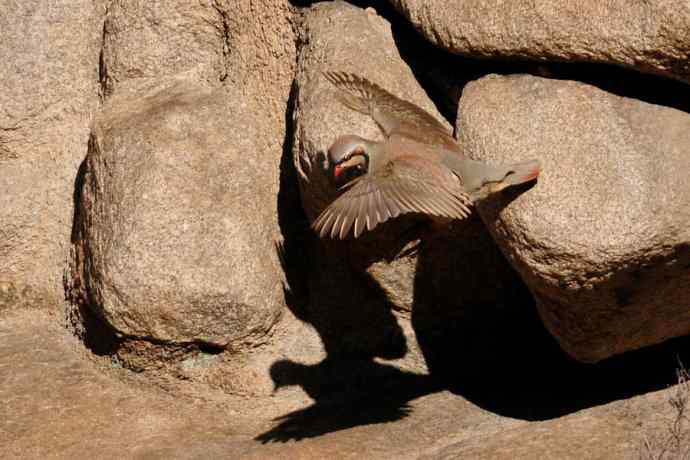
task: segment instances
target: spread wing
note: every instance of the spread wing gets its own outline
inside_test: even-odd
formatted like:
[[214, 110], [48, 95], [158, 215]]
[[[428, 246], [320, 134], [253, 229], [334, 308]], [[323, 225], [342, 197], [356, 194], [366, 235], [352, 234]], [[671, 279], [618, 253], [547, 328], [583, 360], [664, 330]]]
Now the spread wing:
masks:
[[392, 133], [398, 133], [426, 144], [435, 145], [442, 145], [449, 149], [457, 148], [457, 144], [447, 128], [430, 114], [414, 104], [397, 97], [375, 84], [359, 76], [349, 73], [328, 71], [323, 73], [326, 79], [339, 89], [338, 98], [344, 105], [353, 110], [371, 116], [386, 136], [390, 137]]
[[396, 158], [375, 174], [367, 174], [351, 182], [348, 189], [326, 208], [311, 226], [322, 236], [345, 238], [354, 226], [354, 237], [358, 237], [366, 229], [371, 230], [381, 223], [405, 213], [418, 213], [455, 219], [461, 219], [469, 215], [470, 199], [463, 189], [459, 180], [450, 170], [439, 164], [428, 161], [420, 157], [407, 156]]

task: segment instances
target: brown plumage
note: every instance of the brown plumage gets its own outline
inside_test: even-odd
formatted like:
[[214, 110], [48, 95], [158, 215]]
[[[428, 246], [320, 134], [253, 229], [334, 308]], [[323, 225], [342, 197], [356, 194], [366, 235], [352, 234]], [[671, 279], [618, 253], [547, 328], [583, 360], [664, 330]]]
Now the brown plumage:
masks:
[[371, 230], [381, 223], [405, 213], [416, 213], [461, 220], [469, 215], [472, 202], [511, 185], [522, 183], [536, 178], [539, 173], [539, 162], [534, 160], [507, 166], [494, 166], [464, 158], [457, 143], [444, 126], [432, 116], [414, 104], [400, 99], [374, 84], [352, 74], [325, 72], [324, 76], [339, 90], [338, 98], [347, 107], [372, 117], [387, 138], [382, 142], [375, 142], [353, 135], [345, 135], [338, 138], [329, 149], [328, 155], [335, 183], [342, 181], [344, 173], [360, 174], [344, 185], [345, 192], [325, 209], [312, 225], [321, 237], [345, 238], [353, 227], [356, 238], [366, 229]]

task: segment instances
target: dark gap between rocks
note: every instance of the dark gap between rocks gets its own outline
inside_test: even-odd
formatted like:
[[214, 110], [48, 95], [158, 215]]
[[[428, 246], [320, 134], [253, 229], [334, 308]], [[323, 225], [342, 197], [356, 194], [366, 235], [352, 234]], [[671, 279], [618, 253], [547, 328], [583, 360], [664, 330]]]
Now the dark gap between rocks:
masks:
[[497, 59], [493, 60], [472, 58], [452, 54], [429, 43], [414, 30], [403, 17], [394, 12], [390, 15], [383, 14], [384, 9], [381, 14], [392, 22], [393, 35], [402, 58], [407, 62], [422, 87], [444, 117], [454, 126], [461, 94], [465, 84], [490, 74], [508, 75], [513, 74], [530, 74], [538, 77], [562, 80], [570, 80], [588, 84], [615, 95], [638, 100], [651, 104], [663, 106], [690, 113], [690, 85], [679, 81], [656, 75], [642, 73], [622, 67], [608, 64], [581, 62], [540, 62], [521, 60]]
[[286, 285], [284, 291], [286, 303], [297, 317], [303, 321], [307, 321], [308, 285], [308, 278], [309, 262], [313, 257], [311, 247], [313, 243], [313, 236], [306, 216], [302, 207], [296, 170], [292, 161], [292, 153], [294, 133], [293, 115], [297, 93], [297, 86], [294, 80], [291, 87], [285, 114], [285, 136], [283, 140], [283, 148], [280, 167], [279, 190], [277, 200], [278, 223], [284, 240], [276, 245], [276, 250], [286, 278]]
[[[72, 330], [83, 342], [85, 346], [97, 356], [106, 356], [114, 354], [120, 346], [121, 339], [107, 321], [99, 317], [89, 306], [93, 302], [89, 295], [85, 280], [85, 262], [87, 248], [84, 243], [86, 220], [83, 208], [83, 199], [86, 175], [88, 174], [88, 168], [87, 157], [81, 162], [74, 180], [73, 197], [73, 214], [71, 232], [71, 242], [72, 248], [70, 266], [64, 282], [65, 294], [68, 304], [66, 314], [67, 320]], [[91, 134], [87, 143], [89, 152], [95, 148], [95, 140]]]
[[108, 70], [104, 55], [107, 30], [107, 22], [111, 3], [109, 0], [105, 5], [102, 28], [98, 67], [98, 75], [99, 93], [101, 105], [102, 105], [112, 92]]
[[216, 355], [221, 354], [226, 351], [224, 347], [212, 344], [206, 343], [198, 343], [197, 345], [199, 352], [210, 355]]

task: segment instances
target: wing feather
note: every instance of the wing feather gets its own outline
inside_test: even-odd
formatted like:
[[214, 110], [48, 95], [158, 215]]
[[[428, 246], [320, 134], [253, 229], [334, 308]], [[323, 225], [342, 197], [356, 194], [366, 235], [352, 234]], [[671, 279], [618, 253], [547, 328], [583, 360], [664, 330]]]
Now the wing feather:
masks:
[[385, 168], [385, 173], [368, 174], [359, 178], [356, 184], [348, 188], [334, 201], [330, 204], [314, 222], [313, 227], [322, 237], [326, 235], [343, 239], [353, 230], [354, 236], [359, 237], [365, 229], [371, 231], [380, 224], [400, 215], [408, 213], [417, 213], [456, 219], [462, 219], [469, 215], [471, 201], [462, 187], [460, 180], [447, 167], [420, 157], [402, 158], [398, 157]]
[[346, 206], [343, 211], [344, 217], [341, 227], [339, 237], [340, 239], [344, 239], [349, 232], [354, 222], [353, 208], [356, 204], [355, 202], [351, 202], [346, 204]]
[[393, 218], [398, 217], [402, 212], [402, 211], [394, 196], [390, 192], [386, 192], [382, 191], [382, 198], [384, 202], [388, 208], [390, 213], [390, 217]]
[[359, 237], [363, 230], [363, 226], [365, 222], [363, 219], [363, 215], [364, 201], [359, 197], [355, 197], [357, 204], [357, 212], [354, 224], [354, 232], [355, 238]]
[[344, 213], [338, 213], [332, 224], [330, 234], [331, 238], [335, 238], [335, 237], [338, 233], [338, 225], [341, 220], [344, 216]]
[[379, 214], [379, 223], [382, 223], [389, 219], [393, 217], [393, 216], [388, 207], [383, 197], [383, 193], [379, 188], [375, 194], [377, 207]]
[[328, 232], [329, 224], [332, 219], [334, 215], [332, 209], [328, 208], [316, 219], [313, 225], [315, 229], [319, 229], [319, 235], [323, 238]]
[[442, 145], [447, 148], [454, 149], [458, 147], [448, 128], [432, 115], [416, 105], [412, 103], [399, 98], [376, 84], [357, 75], [345, 72], [325, 71], [323, 76], [338, 89], [338, 98], [346, 107], [369, 116], [374, 120], [388, 138], [395, 133], [399, 133], [423, 143], [433, 145]]

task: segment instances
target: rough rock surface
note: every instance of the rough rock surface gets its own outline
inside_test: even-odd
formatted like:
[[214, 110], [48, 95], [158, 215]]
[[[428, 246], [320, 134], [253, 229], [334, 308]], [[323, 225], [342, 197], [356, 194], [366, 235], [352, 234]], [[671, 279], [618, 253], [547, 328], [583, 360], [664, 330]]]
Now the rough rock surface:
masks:
[[510, 194], [485, 203], [478, 209], [488, 228], [534, 294], [543, 321], [565, 350], [579, 360], [591, 362], [690, 332], [690, 187], [690, 115], [681, 111], [614, 95], [582, 83], [527, 76], [498, 77], [493, 74], [465, 87], [459, 108], [458, 129], [469, 156], [491, 162], [501, 162], [540, 158], [544, 170], [536, 186], [522, 195]]
[[636, 1], [620, 0], [604, 2], [593, 0], [570, 2], [547, 0], [535, 0], [527, 2], [505, 2], [501, 0], [477, 0], [458, 2], [448, 2], [444, 0], [388, 0], [400, 10], [428, 40], [452, 52], [478, 57], [526, 58], [539, 60], [611, 63], [646, 72], [664, 75], [690, 82], [690, 4], [671, 0]]
[[273, 247], [280, 237], [275, 209], [280, 151], [261, 157], [256, 152], [270, 152], [271, 141], [265, 138], [260, 119], [242, 107], [240, 94], [222, 88], [215, 91], [193, 85], [186, 80], [175, 80], [122, 97], [115, 97], [106, 105], [94, 124], [81, 201], [84, 233], [82, 247], [85, 258], [84, 280], [90, 303], [117, 330], [128, 335], [178, 342], [200, 341], [225, 346], [242, 340], [255, 341], [266, 334], [279, 318], [283, 305], [280, 267]]
[[118, 88], [134, 84], [139, 80], [184, 73], [192, 79], [215, 85], [223, 83], [241, 87], [246, 95], [263, 95], [262, 102], [271, 106], [275, 113], [267, 112], [265, 117], [276, 118], [284, 128], [284, 112], [289, 86], [293, 76], [295, 48], [291, 17], [293, 12], [287, 0], [268, 0], [258, 4], [250, 0], [204, 0], [197, 2], [174, 0], [163, 2], [137, 1], [127, 2], [109, 2], [103, 32], [103, 53], [101, 63], [101, 82], [108, 96]]
[[[114, 349], [128, 366], [141, 370], [160, 367], [168, 361], [182, 361], [190, 345], [210, 345], [214, 354], [229, 346], [235, 352], [269, 341], [271, 331], [284, 312], [283, 278], [275, 247], [281, 239], [277, 208], [283, 140], [286, 132], [285, 112], [294, 65], [295, 50], [288, 2], [277, 0], [257, 7], [249, 2], [173, 2], [165, 5], [154, 2], [111, 2], [106, 10], [100, 69], [101, 85], [106, 102], [93, 126], [86, 165], [78, 185], [78, 210], [70, 295], [96, 315], [125, 340], [117, 339]], [[219, 368], [246, 367], [250, 357], [230, 359], [224, 353], [203, 364], [204, 381]], [[259, 357], [263, 384], [238, 370], [227, 387], [267, 387], [269, 362]], [[198, 363], [192, 358], [177, 371], [189, 377]], [[270, 30], [248, 18], [258, 15], [272, 23]], [[82, 311], [71, 317], [87, 324], [89, 314]], [[75, 326], [86, 338], [88, 325]]]
[[[652, 426], [660, 426], [664, 420], [669, 424], [674, 418], [670, 405], [665, 405], [660, 392], [643, 396], [626, 401], [612, 403], [550, 421], [530, 423], [496, 433], [491, 436], [478, 436], [460, 441], [439, 449], [432, 449], [419, 456], [419, 460], [448, 460], [461, 458], [484, 459], [528, 459], [542, 458], [565, 459], [596, 459], [653, 458], [661, 452], [661, 446], [657, 446], [649, 451], [644, 448], [644, 440], [653, 438], [656, 433]], [[680, 458], [673, 454], [682, 454], [684, 450], [674, 450], [671, 442], [666, 442], [669, 458]], [[654, 417], [644, 416], [657, 411]]]
[[140, 1], [126, 2], [109, 2], [103, 32], [103, 52], [101, 64], [101, 82], [107, 96], [122, 84], [128, 85], [145, 78], [157, 78], [162, 75], [183, 72], [193, 73], [197, 78], [214, 83], [227, 77], [225, 58], [227, 51], [222, 11], [215, 2], [209, 0], [198, 2], [177, 1], [157, 2]]
[[62, 277], [69, 253], [69, 242], [72, 219], [74, 180], [79, 163], [86, 154], [91, 113], [98, 107], [98, 58], [100, 47], [103, 9], [101, 2], [83, 1], [48, 1], [4, 2], [0, 16], [1, 41], [0, 46], [0, 177], [0, 310], [22, 306], [55, 308], [63, 299]]
[[[636, 458], [642, 439], [665, 438], [674, 414], [666, 399], [676, 390], [672, 388], [595, 407], [569, 416], [542, 422], [530, 422], [492, 414], [445, 390], [423, 395], [413, 393], [427, 386], [424, 379], [395, 379], [383, 396], [357, 404], [310, 406], [307, 395], [282, 390], [272, 397], [244, 398], [188, 384], [163, 391], [144, 378], [116, 367], [116, 361], [96, 364], [85, 356], [83, 348], [51, 316], [34, 312], [11, 313], [0, 318], [0, 435], [4, 459], [79, 458], [86, 452], [97, 452], [98, 458], [239, 458], [246, 459], [399, 458], [403, 459], [490, 458]], [[368, 380], [369, 392], [376, 389], [377, 381]]]

